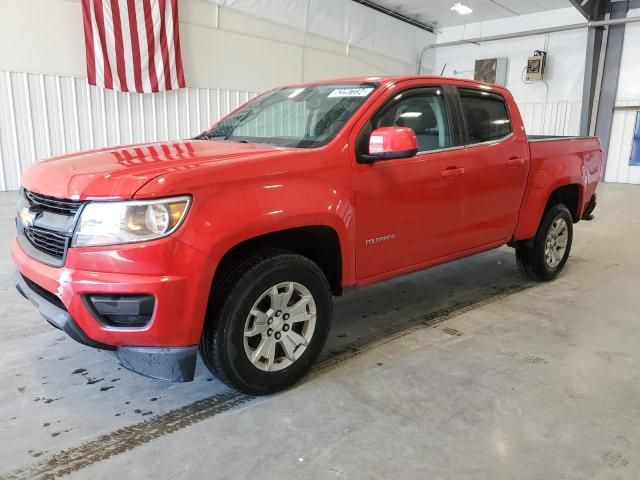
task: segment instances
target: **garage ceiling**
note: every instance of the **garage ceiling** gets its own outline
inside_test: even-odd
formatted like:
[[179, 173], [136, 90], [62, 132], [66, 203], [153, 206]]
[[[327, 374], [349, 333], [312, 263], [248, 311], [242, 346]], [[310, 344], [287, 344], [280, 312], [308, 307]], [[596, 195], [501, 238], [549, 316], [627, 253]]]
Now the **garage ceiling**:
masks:
[[446, 27], [534, 13], [561, 8], [566, 8], [572, 6], [570, 0], [464, 0], [465, 4], [473, 8], [473, 13], [466, 15], [461, 15], [451, 10], [451, 6], [460, 0], [375, 0], [374, 3], [385, 8], [419, 22], [436, 28], [441, 27]]

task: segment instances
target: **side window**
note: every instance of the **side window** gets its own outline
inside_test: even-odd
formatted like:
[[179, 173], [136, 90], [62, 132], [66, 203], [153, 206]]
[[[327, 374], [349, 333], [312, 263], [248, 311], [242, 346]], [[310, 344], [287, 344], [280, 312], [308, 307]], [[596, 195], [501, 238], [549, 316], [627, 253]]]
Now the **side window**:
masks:
[[422, 88], [415, 91], [407, 91], [399, 94], [372, 119], [372, 129], [394, 126], [408, 127], [413, 129], [418, 140], [419, 152], [423, 152], [451, 147], [452, 141], [446, 109], [442, 91], [438, 88]]
[[478, 143], [500, 139], [510, 134], [512, 130], [507, 108], [503, 98], [499, 95], [483, 91], [467, 89], [459, 89], [460, 97], [465, 118], [469, 137], [469, 144]]

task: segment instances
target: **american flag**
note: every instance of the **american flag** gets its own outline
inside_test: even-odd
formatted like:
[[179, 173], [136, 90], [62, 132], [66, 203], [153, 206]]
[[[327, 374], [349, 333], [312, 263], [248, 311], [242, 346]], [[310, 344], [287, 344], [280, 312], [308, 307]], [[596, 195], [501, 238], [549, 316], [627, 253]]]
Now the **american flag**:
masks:
[[143, 93], [175, 89], [185, 87], [185, 82], [180, 49], [178, 13], [178, 0], [82, 0], [87, 66], [87, 73], [89, 84], [116, 90]]

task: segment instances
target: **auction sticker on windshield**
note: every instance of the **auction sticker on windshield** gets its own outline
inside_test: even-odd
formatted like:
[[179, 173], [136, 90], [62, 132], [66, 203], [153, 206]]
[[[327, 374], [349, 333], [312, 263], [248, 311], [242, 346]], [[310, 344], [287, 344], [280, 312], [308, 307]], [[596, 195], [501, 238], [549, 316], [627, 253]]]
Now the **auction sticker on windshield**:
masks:
[[328, 98], [345, 97], [366, 97], [374, 89], [370, 87], [359, 87], [357, 88], [341, 88], [333, 90], [328, 96]]

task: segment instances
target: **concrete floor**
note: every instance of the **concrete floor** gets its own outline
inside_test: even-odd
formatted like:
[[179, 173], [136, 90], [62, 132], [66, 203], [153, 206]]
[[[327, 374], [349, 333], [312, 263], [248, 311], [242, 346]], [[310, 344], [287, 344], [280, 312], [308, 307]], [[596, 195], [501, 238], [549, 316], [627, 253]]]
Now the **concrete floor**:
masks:
[[[281, 394], [255, 399], [227, 390], [199, 364], [197, 380], [190, 384], [171, 384], [141, 377], [120, 368], [104, 354], [81, 346], [50, 327], [14, 290], [10, 278], [12, 266], [7, 254], [0, 256], [0, 385], [0, 478], [158, 478], [265, 479], [297, 478], [492, 479], [640, 479], [640, 342], [638, 286], [640, 282], [640, 187], [608, 184], [601, 186], [596, 221], [576, 226], [573, 252], [565, 272], [553, 284], [529, 284], [517, 273], [512, 250], [505, 248], [356, 292], [336, 301], [336, 315], [330, 340], [316, 368], [301, 384]], [[1, 194], [0, 199], [0, 246], [6, 253], [12, 230], [14, 194]]]

